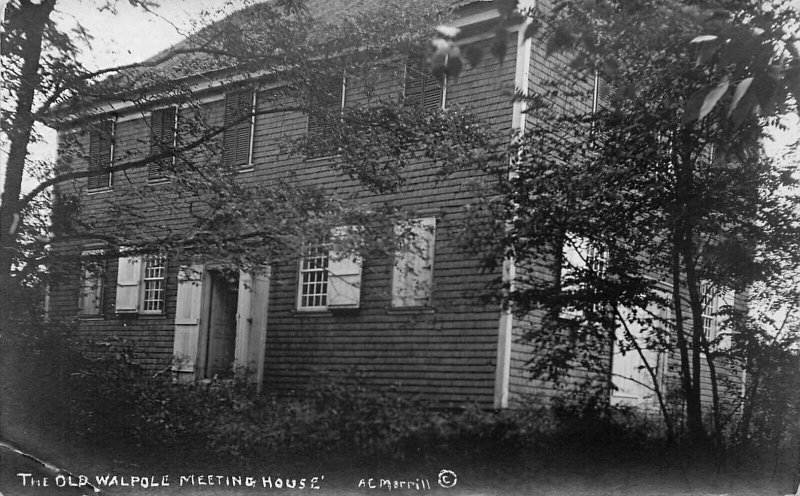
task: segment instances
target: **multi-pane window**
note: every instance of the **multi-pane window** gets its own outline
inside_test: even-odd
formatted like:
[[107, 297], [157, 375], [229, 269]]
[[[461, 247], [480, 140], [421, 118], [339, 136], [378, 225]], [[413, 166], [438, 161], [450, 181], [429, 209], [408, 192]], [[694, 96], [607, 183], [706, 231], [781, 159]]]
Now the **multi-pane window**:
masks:
[[[560, 272], [561, 291], [565, 293], [578, 292], [586, 289], [586, 276], [590, 274], [596, 277], [602, 276], [606, 269], [609, 254], [596, 244], [585, 238], [568, 232], [563, 242]], [[570, 306], [564, 306], [561, 313], [561, 318], [582, 318], [582, 311]]]
[[223, 146], [223, 161], [225, 165], [235, 167], [248, 167], [252, 165], [252, 147], [254, 123], [255, 116], [253, 111], [255, 104], [256, 92], [250, 89], [227, 94], [225, 100]]
[[393, 269], [392, 292], [392, 307], [430, 307], [433, 290], [433, 269], [435, 238], [436, 218], [431, 217], [411, 220], [395, 226], [395, 235], [401, 248], [395, 254]]
[[78, 304], [79, 306], [79, 315], [84, 316], [98, 316], [102, 315], [103, 299], [103, 291], [105, 272], [105, 263], [102, 250], [88, 250], [83, 252], [81, 257], [82, 267], [82, 278]]
[[88, 170], [94, 173], [88, 179], [87, 186], [89, 190], [99, 190], [110, 188], [112, 184], [112, 175], [110, 169], [112, 167], [113, 151], [113, 143], [114, 123], [110, 120], [106, 120], [92, 125], [89, 138], [89, 149]]
[[717, 330], [716, 327], [716, 316], [718, 311], [719, 299], [716, 294], [712, 293], [710, 285], [706, 283], [701, 283], [700, 288], [700, 292], [702, 308], [702, 312], [703, 328], [705, 336], [708, 341], [713, 341], [716, 337]]
[[[128, 255], [119, 257], [116, 289], [115, 310], [116, 314], [132, 314], [139, 313], [160, 314], [165, 311], [166, 281], [167, 260], [165, 254], [144, 256], [138, 255]], [[126, 249], [120, 249], [124, 253]]]
[[164, 311], [166, 278], [166, 259], [163, 255], [147, 256], [144, 263], [142, 282], [142, 312], [147, 313], [160, 313]]
[[404, 100], [407, 105], [419, 106], [429, 111], [441, 110], [444, 106], [445, 92], [445, 86], [439, 82], [436, 78], [425, 69], [425, 65], [421, 58], [407, 64], [405, 69], [404, 94]]
[[714, 289], [711, 284], [705, 282], [701, 282], [700, 287], [700, 292], [702, 308], [702, 313], [703, 329], [706, 340], [710, 342], [714, 342], [721, 348], [725, 349], [731, 347], [731, 331], [725, 326], [729, 317], [726, 313], [726, 309], [732, 308], [734, 304], [734, 293], [726, 290]]
[[300, 261], [299, 268], [297, 310], [326, 310], [355, 309], [360, 307], [362, 269], [362, 258], [358, 251], [362, 229], [358, 226], [342, 226], [331, 230], [330, 242], [322, 243], [306, 250], [305, 255]]
[[299, 299], [298, 308], [303, 309], [323, 309], [327, 307], [328, 301], [328, 267], [329, 263], [328, 248], [321, 246], [317, 246], [309, 249], [305, 257], [301, 260], [300, 269]]
[[335, 153], [334, 139], [337, 126], [340, 122], [342, 110], [344, 106], [345, 80], [343, 76], [336, 76], [332, 77], [321, 77], [312, 93], [310, 100], [315, 110], [308, 115], [308, 121], [307, 138], [309, 145], [308, 155], [313, 158], [331, 155]]
[[[154, 110], [151, 115], [151, 156], [156, 156], [172, 150], [175, 145], [175, 131], [177, 123], [177, 112], [175, 106], [166, 108]], [[174, 163], [174, 156], [151, 161], [148, 165], [148, 172], [147, 177], [149, 181], [157, 181], [166, 178], [166, 173], [168, 169], [168, 165]]]

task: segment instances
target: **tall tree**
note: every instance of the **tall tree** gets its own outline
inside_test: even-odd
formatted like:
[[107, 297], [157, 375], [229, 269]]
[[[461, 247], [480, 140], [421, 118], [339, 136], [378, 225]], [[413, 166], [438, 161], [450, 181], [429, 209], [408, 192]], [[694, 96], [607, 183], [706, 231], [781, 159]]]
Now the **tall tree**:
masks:
[[[360, 215], [361, 205], [327, 196], [322, 189], [272, 184], [250, 189], [239, 184], [234, 173], [239, 158], [225, 155], [231, 129], [246, 123], [258, 113], [307, 112], [321, 128], [336, 128], [343, 117], [337, 105], [328, 105], [330, 80], [341, 86], [342, 76], [367, 81], [383, 70], [398, 70], [397, 61], [421, 50], [447, 9], [446, 2], [389, 3], [354, 15], [309, 8], [306, 1], [280, 1], [255, 4], [220, 21], [200, 20], [206, 26], [177, 46], [142, 63], [91, 71], [80, 65], [77, 55], [81, 47], [74, 33], [62, 32], [52, 17], [57, 0], [38, 2], [23, 0], [8, 3], [4, 24], [2, 54], [10, 98], [17, 105], [2, 112], [2, 126], [10, 147], [0, 215], [0, 283], [7, 289], [37, 270], [39, 258], [29, 256], [38, 248], [81, 237], [100, 236], [119, 244], [169, 247], [190, 246], [195, 250], [220, 250], [233, 257], [274, 261], [277, 251], [298, 245], [296, 241], [263, 236], [293, 218], [318, 224], [307, 231], [325, 230], [320, 219]], [[59, 164], [38, 172], [42, 180], [31, 192], [21, 194], [22, 177], [36, 168], [28, 157], [28, 146], [35, 138], [35, 122], [68, 128], [92, 126], [96, 111], [111, 100], [145, 111], [165, 102], [182, 101], [180, 138], [139, 156], [127, 156], [103, 170], [73, 166], [70, 159], [87, 153], [69, 133], [63, 133]], [[29, 231], [42, 225], [33, 221], [50, 188], [101, 175], [148, 168], [176, 179], [151, 196], [153, 204], [173, 206], [176, 197], [195, 197], [202, 208], [192, 210], [194, 224], [160, 232], [139, 227], [146, 226], [134, 204], [112, 201], [108, 207], [125, 228], [114, 233], [81, 217], [79, 196], [62, 187], [56, 196], [56, 231], [43, 235]], [[258, 110], [241, 104], [232, 109], [224, 125], [210, 121], [199, 101], [192, 77], [202, 73], [211, 74], [228, 86], [245, 89], [279, 73], [281, 85], [262, 87], [258, 97], [269, 101]], [[376, 121], [373, 116], [397, 114], [421, 124], [403, 138], [407, 147], [413, 138], [440, 136], [470, 119], [459, 114], [420, 119], [415, 110], [387, 102], [382, 113], [362, 112], [358, 133], [366, 126], [386, 128], [387, 122]], [[349, 152], [361, 161], [346, 171], [374, 189], [386, 190], [379, 172], [370, 164], [368, 142], [351, 137]], [[313, 153], [331, 145], [328, 133], [313, 133], [302, 143], [286, 144]], [[441, 146], [429, 146], [426, 152], [443, 157], [454, 142], [442, 140]], [[154, 4], [136, 0], [133, 4], [149, 11]], [[296, 222], [296, 235], [300, 236], [305, 224]], [[217, 167], [220, 155], [225, 167]]]
[[[492, 232], [485, 240], [500, 239], [494, 260], [511, 256], [519, 267], [551, 265], [553, 277], [543, 280], [537, 270], [520, 270], [509, 293], [510, 302], [522, 313], [544, 308], [546, 325], [532, 330], [531, 341], [541, 352], [537, 370], [553, 377], [579, 364], [603, 377], [608, 373], [608, 357], [598, 351], [598, 343], [610, 349], [615, 338], [631, 352], [676, 350], [688, 431], [695, 440], [705, 439], [701, 393], [707, 379], [713, 394], [713, 432], [719, 437], [724, 416], [717, 383], [721, 338], [712, 341], [703, 329], [709, 296], [728, 290], [744, 293], [751, 284], [798, 268], [798, 197], [788, 192], [797, 184], [792, 170], [766, 157], [761, 144], [769, 125], [781, 125], [783, 114], [796, 111], [800, 89], [800, 65], [794, 32], [798, 13], [787, 1], [764, 6], [757, 2], [688, 2], [672, 0], [604, 1], [561, 2], [548, 13], [533, 13], [548, 21], [529, 30], [547, 44], [549, 56], [565, 60], [562, 74], [543, 93], [519, 96], [530, 100], [532, 129], [514, 145], [511, 175], [505, 167], [497, 171], [501, 196], [488, 196], [482, 207], [497, 215], [493, 231], [476, 224], [473, 234]], [[588, 99], [594, 94], [596, 104], [581, 109], [560, 110], [557, 99], [577, 96]], [[633, 322], [650, 330], [640, 342], [627, 332], [615, 337], [615, 327], [627, 328]], [[655, 390], [668, 426], [673, 422], [663, 391]], [[658, 390], [654, 366], [644, 365]]]

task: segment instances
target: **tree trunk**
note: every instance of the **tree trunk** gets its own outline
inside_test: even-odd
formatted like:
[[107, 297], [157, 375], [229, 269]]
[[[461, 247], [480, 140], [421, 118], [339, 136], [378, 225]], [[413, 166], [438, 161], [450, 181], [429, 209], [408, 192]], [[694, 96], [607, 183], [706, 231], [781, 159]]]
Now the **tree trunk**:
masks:
[[[57, 0], [45, 0], [38, 4], [25, 0], [16, 7], [16, 12], [7, 12], [7, 21], [6, 30], [24, 34], [19, 50], [23, 58], [18, 76], [18, 86], [14, 92], [16, 104], [8, 131], [9, 147], [7, 166], [3, 192], [0, 201], [0, 291], [7, 291], [11, 285], [11, 271], [22, 214], [19, 210], [19, 202], [29, 142], [34, 122], [33, 107], [36, 92], [40, 82], [39, 69], [44, 31]], [[8, 5], [9, 10], [14, 8]]]
[[672, 255], [672, 278], [673, 302], [675, 314], [676, 338], [681, 360], [681, 382], [684, 399], [686, 403], [687, 426], [690, 435], [693, 439], [701, 436], [704, 431], [702, 423], [702, 414], [699, 402], [694, 400], [695, 396], [694, 392], [695, 386], [690, 366], [689, 350], [685, 334], [681, 290], [681, 273], [680, 256], [678, 250], [680, 234], [673, 232]]
[[680, 249], [686, 274], [686, 283], [689, 295], [692, 322], [691, 363], [692, 390], [691, 395], [687, 400], [687, 413], [689, 417], [689, 432], [693, 441], [700, 442], [705, 441], [705, 434], [702, 423], [701, 383], [702, 371], [702, 344], [704, 340], [702, 299], [699, 293], [699, 280], [696, 272], [695, 261], [696, 255], [691, 233], [687, 233], [686, 237], [681, 241]]

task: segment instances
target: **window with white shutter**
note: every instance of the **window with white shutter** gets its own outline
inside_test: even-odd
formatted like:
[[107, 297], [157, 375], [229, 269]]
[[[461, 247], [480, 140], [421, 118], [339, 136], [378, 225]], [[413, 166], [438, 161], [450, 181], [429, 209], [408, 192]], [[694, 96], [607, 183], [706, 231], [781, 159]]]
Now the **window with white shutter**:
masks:
[[[343, 308], [358, 308], [360, 304], [362, 269], [362, 257], [352, 253], [343, 253], [333, 249], [328, 245], [324, 244], [308, 248], [305, 257], [301, 258], [300, 265], [298, 287], [298, 310], [319, 310]], [[340, 227], [332, 230], [333, 238], [350, 235], [354, 227]]]
[[407, 105], [415, 106], [419, 106], [428, 111], [435, 111], [444, 108], [445, 101], [445, 86], [438, 81], [435, 77], [426, 70], [424, 61], [420, 59], [406, 64], [404, 82], [404, 100]]
[[227, 94], [225, 99], [223, 145], [223, 161], [226, 166], [248, 168], [252, 166], [252, 147], [254, 123], [254, 113], [256, 94], [254, 90], [249, 89]]
[[392, 307], [426, 307], [431, 305], [433, 286], [433, 271], [436, 219], [432, 217], [411, 220], [395, 226], [395, 235], [402, 248], [396, 253], [393, 267], [392, 290]]
[[109, 169], [112, 165], [113, 155], [113, 144], [114, 122], [110, 120], [106, 120], [92, 125], [89, 138], [89, 152], [88, 167], [89, 171], [97, 173], [88, 177], [87, 189], [91, 191], [106, 189], [112, 187], [112, 175]]
[[165, 307], [167, 263], [165, 255], [154, 255], [138, 256], [120, 257], [118, 263], [118, 271], [115, 309], [118, 314], [132, 313], [147, 314], [164, 314]]
[[[151, 114], [150, 124], [151, 132], [151, 139], [150, 152], [151, 156], [162, 155], [160, 154], [171, 152], [175, 146], [177, 119], [177, 110], [174, 106], [155, 110]], [[147, 177], [148, 181], [157, 181], [165, 179], [170, 165], [174, 163], [175, 157], [169, 157], [151, 161], [148, 165], [148, 172]]]

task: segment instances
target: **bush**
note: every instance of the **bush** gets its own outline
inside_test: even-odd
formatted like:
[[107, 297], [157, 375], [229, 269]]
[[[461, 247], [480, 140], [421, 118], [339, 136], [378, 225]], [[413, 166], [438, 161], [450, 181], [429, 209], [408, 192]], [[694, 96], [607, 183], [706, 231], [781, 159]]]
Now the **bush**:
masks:
[[631, 432], [639, 432], [642, 439], [647, 438], [646, 424], [628, 412], [610, 408], [574, 410], [564, 407], [546, 409], [530, 405], [512, 410], [488, 411], [474, 405], [448, 410], [434, 407], [416, 398], [399, 393], [396, 387], [381, 389], [371, 386], [356, 373], [321, 373], [308, 389], [285, 398], [257, 394], [252, 384], [234, 380], [195, 384], [175, 383], [168, 375], [148, 376], [123, 348], [92, 361], [76, 379], [83, 391], [74, 405], [73, 414], [83, 435], [147, 448], [160, 447], [192, 446], [221, 456], [242, 459], [268, 459], [319, 460], [331, 454], [348, 459], [381, 460], [443, 456], [492, 457], [511, 455], [523, 448], [560, 446], [570, 441], [585, 442], [590, 433], [601, 432], [599, 440], [632, 439]]

